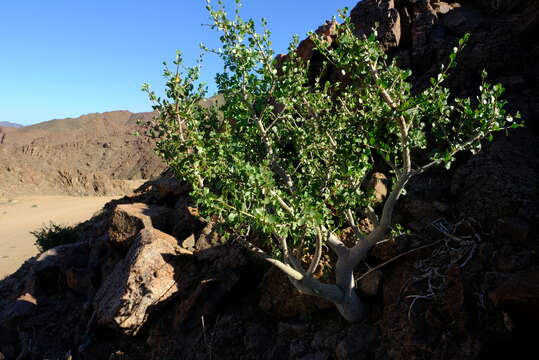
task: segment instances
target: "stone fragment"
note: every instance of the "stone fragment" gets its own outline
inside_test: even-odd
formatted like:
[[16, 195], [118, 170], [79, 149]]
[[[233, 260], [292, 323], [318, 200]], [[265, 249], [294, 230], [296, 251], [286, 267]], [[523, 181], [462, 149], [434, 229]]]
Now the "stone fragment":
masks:
[[181, 275], [182, 263], [190, 260], [192, 253], [178, 246], [176, 239], [158, 230], [145, 228], [139, 232], [124, 260], [117, 264], [113, 272], [106, 277], [94, 300], [98, 323], [115, 328], [128, 335], [135, 335], [145, 323], [149, 314], [178, 293], [177, 278]]
[[142, 203], [126, 204], [118, 205], [114, 210], [108, 232], [110, 241], [114, 245], [127, 250], [141, 229], [145, 228], [155, 228], [163, 231], [167, 226], [170, 209], [168, 208], [155, 205], [149, 205]]

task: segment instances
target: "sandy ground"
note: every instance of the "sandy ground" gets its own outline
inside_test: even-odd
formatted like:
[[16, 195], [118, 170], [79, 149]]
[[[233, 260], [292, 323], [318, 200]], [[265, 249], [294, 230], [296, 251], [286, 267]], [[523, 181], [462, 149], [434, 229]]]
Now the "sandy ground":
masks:
[[12, 199], [0, 199], [0, 279], [16, 271], [26, 259], [37, 254], [37, 250], [34, 244], [35, 238], [30, 232], [38, 229], [43, 225], [52, 222], [59, 224], [72, 225], [86, 220], [102, 208], [105, 203], [116, 197], [81, 197], [59, 196], [30, 196], [28, 197], [19, 197]]

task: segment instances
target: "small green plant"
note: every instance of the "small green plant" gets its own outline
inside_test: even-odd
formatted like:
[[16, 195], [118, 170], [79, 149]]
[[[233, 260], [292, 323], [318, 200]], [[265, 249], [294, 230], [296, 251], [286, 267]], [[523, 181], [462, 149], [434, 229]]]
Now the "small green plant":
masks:
[[43, 225], [40, 229], [30, 232], [36, 239], [35, 245], [40, 252], [44, 252], [48, 250], [57, 246], [66, 244], [73, 243], [79, 240], [78, 234], [74, 227], [61, 225], [52, 222], [48, 225]]
[[[354, 270], [373, 246], [384, 239], [392, 228], [392, 213], [410, 178], [439, 165], [449, 167], [459, 151], [479, 152], [483, 140], [490, 140], [494, 132], [514, 127], [513, 119], [504, 111], [503, 86], [488, 84], [485, 72], [476, 98], [452, 98], [444, 83], [468, 37], [460, 40], [449, 57], [449, 62], [431, 82], [431, 86], [420, 92], [412, 91], [411, 71], [398, 68], [385, 54], [376, 39], [376, 32], [366, 38], [358, 38], [349, 19], [341, 12], [342, 24], [333, 23], [335, 39], [330, 43], [325, 36], [311, 33], [310, 37], [323, 61], [317, 74], [309, 73], [309, 64], [296, 53], [298, 38], [293, 39], [286, 58], [276, 61], [265, 19], [260, 34], [253, 20], [242, 20], [237, 9], [231, 20], [220, 1], [218, 8], [207, 5], [212, 27], [220, 32], [221, 48], [212, 49], [202, 46], [203, 50], [216, 54], [224, 61], [224, 71], [215, 77], [222, 104], [203, 104], [207, 89], [199, 81], [201, 63], [194, 67], [184, 67], [179, 51], [174, 62], [175, 69], [169, 69], [165, 62], [166, 98], [159, 97], [144, 84], [158, 117], [147, 124], [146, 134], [156, 139], [156, 150], [178, 177], [192, 185], [192, 196], [203, 215], [221, 225], [223, 234], [258, 254], [285, 273], [296, 288], [304, 293], [322, 297], [334, 303], [345, 319], [359, 322], [366, 314], [366, 307], [356, 292]], [[381, 159], [390, 170], [391, 187], [382, 208], [375, 213], [372, 194], [361, 186], [375, 170], [375, 159]], [[327, 248], [336, 253], [335, 283], [325, 282], [314, 275]], [[366, 217], [373, 221], [374, 231], [363, 234], [357, 220]], [[295, 250], [306, 248], [311, 252], [310, 264], [304, 267]], [[350, 245], [339, 235], [346, 226], [353, 230], [355, 244]], [[266, 252], [247, 241], [254, 232], [265, 242]], [[326, 79], [329, 72], [343, 75], [331, 82]]]

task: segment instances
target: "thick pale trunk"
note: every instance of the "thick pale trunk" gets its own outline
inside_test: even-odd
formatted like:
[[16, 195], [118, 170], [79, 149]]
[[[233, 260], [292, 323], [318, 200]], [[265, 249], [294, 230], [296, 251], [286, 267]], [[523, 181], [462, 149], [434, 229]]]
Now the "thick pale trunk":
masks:
[[406, 173], [397, 182], [385, 203], [380, 222], [370, 234], [359, 239], [357, 244], [351, 248], [346, 247], [342, 241], [335, 235], [328, 232], [327, 245], [337, 254], [337, 262], [335, 268], [336, 284], [324, 284], [313, 278], [312, 273], [300, 272], [289, 272], [287, 275], [296, 288], [303, 293], [322, 297], [334, 303], [341, 315], [349, 322], [358, 322], [363, 320], [367, 313], [366, 305], [356, 293], [356, 286], [353, 274], [354, 270], [358, 263], [364, 260], [369, 250], [377, 243], [383, 239], [389, 229], [393, 210], [407, 182], [414, 173]]

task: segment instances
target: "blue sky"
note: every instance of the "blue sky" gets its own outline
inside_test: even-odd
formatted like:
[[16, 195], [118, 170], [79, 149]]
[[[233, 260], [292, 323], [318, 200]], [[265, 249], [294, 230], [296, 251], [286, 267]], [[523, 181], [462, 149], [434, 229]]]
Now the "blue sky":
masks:
[[[151, 105], [139, 88], [146, 82], [159, 91], [163, 84], [161, 62], [172, 60], [177, 48], [183, 52], [187, 64], [193, 64], [199, 53], [199, 43], [216, 44], [217, 33], [200, 24], [209, 23], [203, 0], [1, 0], [0, 5], [0, 121], [10, 121], [27, 125], [56, 118], [75, 117], [89, 113], [115, 110], [150, 111]], [[337, 13], [337, 9], [348, 6], [351, 10], [358, 0], [243, 0], [242, 17], [258, 19], [267, 17], [276, 52], [284, 52], [293, 34], [299, 34], [301, 39], [308, 31], [313, 30]], [[213, 82], [213, 75], [220, 70], [220, 64], [214, 57], [206, 56], [203, 81]], [[233, 1], [225, 1], [232, 8]]]

